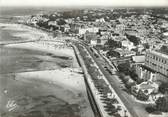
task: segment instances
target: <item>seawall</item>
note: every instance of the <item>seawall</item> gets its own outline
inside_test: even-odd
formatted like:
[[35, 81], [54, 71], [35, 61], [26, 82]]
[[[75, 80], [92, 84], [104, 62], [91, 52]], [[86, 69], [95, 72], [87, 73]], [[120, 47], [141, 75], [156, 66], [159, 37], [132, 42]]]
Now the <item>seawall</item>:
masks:
[[96, 102], [95, 98], [94, 93], [93, 93], [89, 83], [88, 79], [91, 79], [91, 77], [89, 73], [88, 72], [83, 59], [80, 54], [79, 50], [78, 49], [75, 45], [72, 45], [73, 48], [76, 56], [77, 58], [77, 62], [78, 60], [79, 64], [81, 67], [84, 73], [84, 79], [86, 86], [88, 97], [89, 100], [92, 108], [95, 115], [95, 117], [103, 117], [103, 114], [102, 114], [98, 104]]

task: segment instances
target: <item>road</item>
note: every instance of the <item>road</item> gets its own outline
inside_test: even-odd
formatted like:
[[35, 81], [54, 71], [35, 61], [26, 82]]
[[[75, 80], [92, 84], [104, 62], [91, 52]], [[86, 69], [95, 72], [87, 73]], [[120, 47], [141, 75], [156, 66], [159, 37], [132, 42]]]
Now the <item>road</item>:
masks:
[[[105, 66], [109, 68], [111, 68], [111, 66], [101, 57], [103, 56], [96, 57], [92, 51], [89, 49], [91, 48], [85, 45], [85, 47], [92, 57], [99, 67], [102, 72], [110, 83], [112, 87], [113, 87], [117, 94], [124, 103], [127, 108], [132, 115], [134, 117], [148, 117], [148, 113], [145, 110], [145, 109], [144, 105], [136, 102], [135, 101], [128, 93], [124, 91], [121, 87], [123, 85], [120, 81], [117, 75], [113, 72], [112, 74], [108, 72], [106, 68], [105, 67]], [[114, 66], [113, 67], [114, 69]]]

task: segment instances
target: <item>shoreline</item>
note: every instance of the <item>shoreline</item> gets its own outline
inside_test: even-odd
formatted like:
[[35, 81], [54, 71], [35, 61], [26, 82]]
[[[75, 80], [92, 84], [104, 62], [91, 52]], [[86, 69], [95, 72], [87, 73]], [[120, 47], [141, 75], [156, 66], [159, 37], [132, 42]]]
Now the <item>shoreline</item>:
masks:
[[[51, 110], [54, 103], [55, 109], [59, 108], [60, 107], [56, 105], [60, 103], [65, 106], [63, 106], [63, 111], [66, 115], [66, 110], [69, 114], [69, 112], [75, 113], [69, 116], [93, 117], [93, 113], [92, 113], [90, 105], [88, 101], [85, 87], [83, 75], [73, 71], [73, 68], [80, 68], [79, 65], [73, 65], [73, 67], [71, 68], [61, 68], [53, 70], [38, 71], [30, 72], [18, 73], [4, 74], [0, 74], [0, 83], [1, 83], [0, 87], [1, 91], [0, 96], [0, 105], [2, 105], [0, 109], [4, 111], [5, 113], [10, 115], [11, 112], [14, 112], [18, 114], [21, 112], [31, 114], [32, 107], [34, 107], [33, 111], [38, 111], [40, 114], [42, 109], [49, 117], [49, 113], [45, 110], [51, 106]], [[73, 48], [66, 48], [58, 49], [60, 48], [55, 49], [51, 44], [46, 45], [41, 43], [33, 42], [28, 43], [17, 44], [9, 45], [5, 46], [12, 49], [15, 48], [36, 50], [49, 52], [60, 56], [60, 54], [73, 57], [73, 61], [76, 62], [78, 60], [74, 59], [75, 55]], [[45, 106], [35, 108], [38, 104], [42, 104], [41, 100], [45, 100], [50, 101], [47, 105], [47, 107]], [[25, 106], [19, 105], [18, 99], [20, 99], [21, 97], [21, 100], [25, 100], [25, 99], [30, 102]], [[53, 102], [53, 99], [46, 99], [48, 94], [49, 95], [53, 98], [58, 96], [58, 99], [61, 99], [60, 102]], [[39, 97], [40, 100], [37, 102], [32, 101], [36, 98], [34, 97]], [[8, 103], [12, 103], [13, 106], [9, 107], [8, 108]], [[49, 57], [44, 58], [47, 60], [52, 59]], [[28, 111], [24, 110], [23, 107], [27, 109]], [[44, 98], [40, 98], [39, 96], [41, 96]], [[66, 106], [63, 104], [69, 104]], [[72, 110], [70, 109], [74, 109], [74, 111]], [[25, 101], [22, 102], [26, 103]], [[75, 105], [77, 106], [72, 106]], [[1, 116], [4, 117], [6, 116]]]

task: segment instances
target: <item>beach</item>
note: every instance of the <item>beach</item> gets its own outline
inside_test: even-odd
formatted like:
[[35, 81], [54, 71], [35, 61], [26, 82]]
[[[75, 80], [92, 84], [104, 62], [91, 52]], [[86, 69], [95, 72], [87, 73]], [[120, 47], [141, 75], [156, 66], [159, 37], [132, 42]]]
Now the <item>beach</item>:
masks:
[[17, 24], [5, 24], [1, 23], [0, 27], [3, 31], [10, 32], [10, 36], [8, 33], [8, 39], [5, 39], [5, 36], [1, 37], [0, 41], [3, 42], [15, 41], [24, 39], [25, 40], [36, 40], [41, 39], [40, 41], [23, 43], [18, 43], [5, 45], [0, 47], [0, 105], [0, 116], [3, 117], [93, 117], [93, 113], [87, 97], [86, 89], [84, 81], [84, 76], [79, 72], [81, 69], [77, 61], [72, 47], [67, 46], [65, 43], [58, 42], [42, 41], [45, 40], [49, 40], [53, 38], [46, 33], [40, 30], [36, 29], [30, 27]]

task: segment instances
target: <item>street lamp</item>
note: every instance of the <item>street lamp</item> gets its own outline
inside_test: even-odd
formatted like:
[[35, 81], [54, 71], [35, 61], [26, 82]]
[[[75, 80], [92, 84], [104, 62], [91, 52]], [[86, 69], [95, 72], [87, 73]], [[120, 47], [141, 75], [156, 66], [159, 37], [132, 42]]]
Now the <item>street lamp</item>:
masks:
[[126, 112], [127, 114], [127, 110], [124, 110], [124, 117], [127, 117]]
[[168, 88], [165, 88], [165, 95], [167, 95], [168, 97]]

